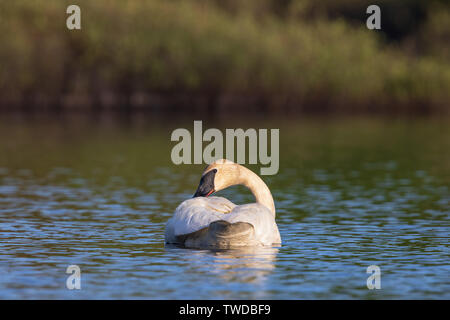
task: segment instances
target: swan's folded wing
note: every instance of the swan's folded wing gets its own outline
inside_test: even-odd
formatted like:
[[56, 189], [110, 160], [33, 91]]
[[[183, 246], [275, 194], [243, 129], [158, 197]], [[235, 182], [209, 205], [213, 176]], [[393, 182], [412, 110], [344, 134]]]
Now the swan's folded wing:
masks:
[[270, 210], [261, 204], [255, 203], [250, 204], [240, 205], [234, 208], [231, 213], [222, 217], [222, 219], [231, 223], [242, 222], [250, 223], [255, 228], [255, 238], [263, 244], [265, 245], [269, 245], [282, 242], [280, 236], [275, 220], [274, 216]]
[[186, 200], [179, 205], [175, 211], [174, 216], [167, 222], [165, 235], [166, 237], [166, 242], [175, 242], [175, 238], [178, 236], [192, 233], [209, 226], [210, 223], [218, 220], [222, 220], [226, 213], [231, 213], [235, 205], [230, 201], [221, 197], [198, 197]]

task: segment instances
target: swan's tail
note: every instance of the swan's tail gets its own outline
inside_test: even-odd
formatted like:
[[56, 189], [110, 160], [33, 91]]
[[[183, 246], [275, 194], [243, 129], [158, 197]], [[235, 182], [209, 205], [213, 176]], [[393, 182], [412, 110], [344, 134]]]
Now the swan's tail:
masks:
[[231, 223], [224, 220], [220, 220], [211, 223], [208, 228], [203, 229], [201, 233], [187, 237], [184, 242], [185, 246], [192, 247], [202, 247], [229, 248], [247, 246], [256, 244], [254, 228], [252, 224], [245, 222], [239, 222]]

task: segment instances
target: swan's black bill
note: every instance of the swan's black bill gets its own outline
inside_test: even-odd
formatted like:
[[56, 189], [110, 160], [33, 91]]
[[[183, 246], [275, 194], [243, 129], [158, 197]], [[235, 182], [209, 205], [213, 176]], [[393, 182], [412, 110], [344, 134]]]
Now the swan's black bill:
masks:
[[207, 197], [213, 193], [214, 191], [215, 193], [214, 186], [214, 178], [217, 171], [218, 170], [214, 169], [202, 176], [198, 187], [193, 197], [198, 197], [202, 196], [203, 197]]

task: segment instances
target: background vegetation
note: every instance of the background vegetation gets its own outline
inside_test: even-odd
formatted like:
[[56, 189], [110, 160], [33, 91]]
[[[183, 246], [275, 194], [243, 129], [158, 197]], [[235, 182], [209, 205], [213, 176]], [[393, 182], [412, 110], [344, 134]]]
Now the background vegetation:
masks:
[[234, 108], [272, 112], [355, 112], [448, 113], [450, 85], [450, 7], [445, 1], [377, 0], [382, 12], [382, 31], [371, 31], [366, 28], [366, 7], [374, 1], [358, 0], [245, 0], [194, 0], [138, 1], [76, 0], [81, 9], [82, 30], [69, 31], [66, 27], [66, 7], [74, 1], [48, 0], [44, 1], [16, 0], [0, 2], [0, 107], [10, 110], [101, 110], [115, 108], [126, 110], [144, 109], [149, 110], [205, 111], [209, 113], [226, 112]]

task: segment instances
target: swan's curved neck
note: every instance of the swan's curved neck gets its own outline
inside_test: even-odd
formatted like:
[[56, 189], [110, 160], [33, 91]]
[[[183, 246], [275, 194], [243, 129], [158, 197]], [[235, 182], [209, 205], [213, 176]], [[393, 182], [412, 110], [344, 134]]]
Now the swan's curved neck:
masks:
[[275, 217], [275, 207], [273, 199], [270, 190], [261, 178], [250, 170], [240, 165], [240, 183], [249, 188], [255, 197], [257, 203], [261, 204], [268, 208], [273, 214]]

